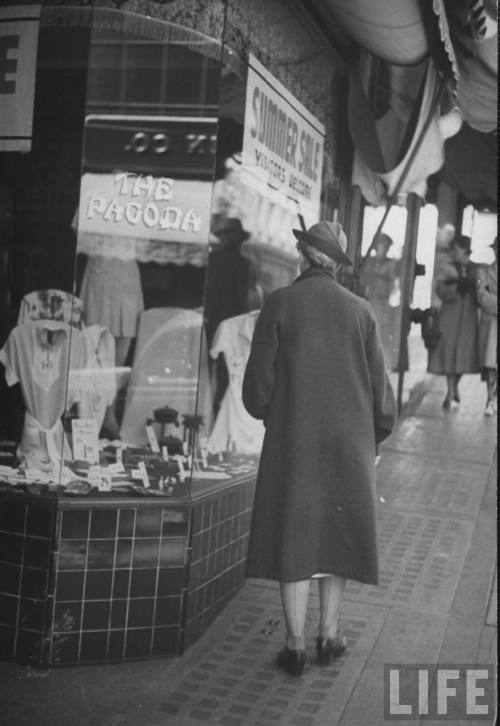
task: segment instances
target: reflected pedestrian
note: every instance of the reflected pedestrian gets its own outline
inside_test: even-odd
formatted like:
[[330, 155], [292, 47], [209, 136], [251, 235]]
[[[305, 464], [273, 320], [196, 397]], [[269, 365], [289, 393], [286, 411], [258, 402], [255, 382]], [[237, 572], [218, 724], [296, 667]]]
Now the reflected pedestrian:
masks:
[[373, 309], [367, 302], [343, 288], [335, 278], [339, 266], [353, 264], [346, 254], [347, 240], [340, 224], [322, 221], [305, 231], [295, 230], [301, 274], [291, 285], [274, 291], [268, 298], [258, 319], [243, 383], [243, 402], [251, 415], [264, 421], [266, 428], [257, 481], [247, 564], [247, 576], [279, 581], [287, 633], [285, 646], [278, 655], [278, 665], [291, 675], [301, 675], [305, 662], [305, 622], [311, 578], [318, 578], [320, 611], [316, 649], [319, 663], [325, 665], [345, 651], [347, 641], [338, 628], [339, 607], [346, 579], [375, 584], [379, 578], [375, 526], [375, 445], [390, 435], [395, 419], [394, 396], [385, 371], [383, 349]]
[[478, 359], [478, 319], [475, 292], [476, 269], [474, 264], [470, 262], [471, 248], [471, 240], [468, 236], [459, 235], [454, 238], [450, 246], [451, 259], [449, 264], [442, 266], [436, 282], [435, 291], [442, 303], [438, 315], [439, 340], [435, 348], [429, 352], [428, 372], [446, 376], [447, 390], [443, 405], [444, 410], [454, 409], [460, 404], [459, 383], [462, 375], [479, 372]]
[[360, 287], [360, 294], [369, 301], [375, 311], [386, 356], [386, 366], [391, 369], [396, 350], [394, 339], [396, 327], [395, 322], [395, 309], [400, 303], [394, 303], [394, 299], [398, 297], [399, 289], [400, 261], [388, 256], [388, 252], [393, 243], [391, 237], [384, 233], [379, 233], [375, 239], [373, 252], [362, 264], [359, 275]]
[[227, 218], [213, 233], [219, 240], [209, 252], [208, 261], [204, 313], [205, 311], [207, 340], [210, 347], [215, 332], [220, 322], [234, 316], [242, 314], [259, 305], [255, 305], [251, 293], [255, 286], [254, 271], [251, 263], [248, 258], [243, 255], [242, 250], [243, 243], [250, 237], [250, 233], [244, 229], [239, 218]]

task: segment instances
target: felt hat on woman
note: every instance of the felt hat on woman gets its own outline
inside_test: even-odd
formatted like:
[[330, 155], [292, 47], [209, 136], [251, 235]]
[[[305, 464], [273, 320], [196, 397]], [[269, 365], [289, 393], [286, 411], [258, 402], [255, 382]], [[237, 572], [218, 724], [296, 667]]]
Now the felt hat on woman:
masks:
[[293, 229], [293, 233], [298, 240], [306, 243], [312, 247], [322, 252], [334, 260], [344, 265], [352, 265], [353, 263], [346, 253], [347, 245], [347, 239], [340, 223], [336, 222], [321, 221], [309, 227], [308, 231]]
[[213, 232], [216, 237], [220, 237], [224, 235], [228, 235], [239, 241], [244, 241], [250, 237], [250, 232], [244, 229], [240, 220], [240, 219], [233, 217], [227, 217]]
[[471, 237], [464, 235], [457, 235], [452, 242], [452, 246], [455, 246], [461, 249], [470, 255], [472, 250], [471, 249]]

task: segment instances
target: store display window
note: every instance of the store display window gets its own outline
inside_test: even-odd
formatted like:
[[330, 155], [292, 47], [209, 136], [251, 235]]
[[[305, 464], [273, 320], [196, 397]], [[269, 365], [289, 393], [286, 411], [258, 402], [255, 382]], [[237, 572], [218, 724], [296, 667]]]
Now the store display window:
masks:
[[43, 9], [38, 41], [32, 142], [29, 153], [5, 152], [0, 181], [3, 267], [8, 293], [2, 300], [8, 322], [2, 331], [2, 481], [39, 493], [185, 497], [210, 485], [220, 485], [256, 473], [264, 425], [248, 416], [241, 402], [241, 383], [256, 320], [268, 294], [296, 277], [298, 266], [292, 229], [316, 222], [319, 216], [326, 128], [252, 55], [245, 63], [220, 40], [170, 23], [105, 9]]

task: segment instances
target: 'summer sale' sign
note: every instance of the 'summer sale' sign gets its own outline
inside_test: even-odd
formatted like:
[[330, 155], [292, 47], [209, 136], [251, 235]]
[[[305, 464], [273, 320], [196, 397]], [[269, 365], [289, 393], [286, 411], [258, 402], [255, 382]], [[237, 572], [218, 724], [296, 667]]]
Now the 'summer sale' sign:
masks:
[[247, 81], [243, 151], [242, 181], [262, 193], [270, 193], [281, 198], [281, 202], [310, 217], [319, 215], [325, 128], [254, 56], [250, 55]]

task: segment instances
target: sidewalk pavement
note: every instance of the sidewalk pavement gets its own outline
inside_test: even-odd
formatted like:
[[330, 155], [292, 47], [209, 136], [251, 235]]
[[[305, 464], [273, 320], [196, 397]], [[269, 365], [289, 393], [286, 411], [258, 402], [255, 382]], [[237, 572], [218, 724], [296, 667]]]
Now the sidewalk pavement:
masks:
[[[464, 376], [461, 385], [463, 403], [457, 411], [443, 413], [444, 379], [429, 376], [410, 402], [395, 432], [384, 445], [378, 471], [378, 517], [381, 581], [378, 588], [349, 582], [342, 603], [341, 624], [350, 644], [345, 655], [323, 670], [314, 663], [313, 643], [318, 613], [318, 597], [313, 589], [307, 621], [308, 663], [301, 679], [287, 677], [275, 666], [275, 657], [285, 638], [277, 584], [250, 579], [200, 640], [181, 657], [102, 666], [90, 666], [43, 671], [0, 662], [0, 726], [270, 726], [376, 726], [384, 723], [384, 664], [406, 664], [403, 674], [411, 675], [417, 664], [496, 664], [496, 418], [483, 417], [485, 390], [478, 376]], [[494, 723], [493, 715], [485, 720], [462, 720], [464, 713], [456, 711], [449, 721], [453, 726]], [[414, 703], [415, 691], [402, 695], [401, 703]], [[443, 722], [416, 718], [412, 721], [427, 726]], [[407, 724], [402, 718], [391, 723]]]

